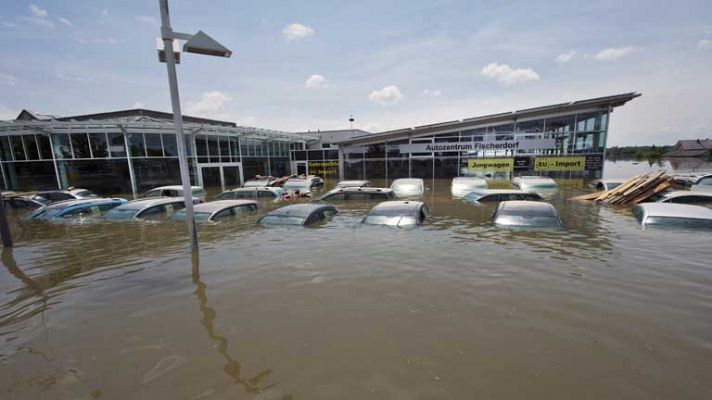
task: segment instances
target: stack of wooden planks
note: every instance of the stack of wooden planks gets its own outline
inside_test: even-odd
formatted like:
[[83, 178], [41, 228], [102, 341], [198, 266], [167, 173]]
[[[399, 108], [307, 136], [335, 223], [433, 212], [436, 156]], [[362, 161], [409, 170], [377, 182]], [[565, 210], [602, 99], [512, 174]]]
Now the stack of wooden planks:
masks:
[[674, 185], [672, 177], [668, 175], [663, 171], [659, 171], [636, 176], [624, 182], [620, 186], [608, 191], [602, 191], [583, 195], [572, 198], [574, 200], [586, 200], [600, 202], [608, 204], [629, 205], [637, 204], [645, 201], [667, 189], [671, 188]]

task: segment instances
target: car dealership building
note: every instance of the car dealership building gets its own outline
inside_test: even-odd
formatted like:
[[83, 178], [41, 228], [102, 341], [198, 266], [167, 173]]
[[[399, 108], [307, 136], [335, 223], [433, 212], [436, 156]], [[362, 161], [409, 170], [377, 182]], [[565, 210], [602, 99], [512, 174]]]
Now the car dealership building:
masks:
[[[555, 178], [595, 179], [601, 177], [612, 111], [641, 95], [635, 92], [558, 104], [377, 133], [354, 130], [324, 131], [295, 133], [240, 126], [230, 122], [184, 116], [187, 152], [192, 183], [209, 188], [235, 187], [257, 174], [280, 176], [296, 173], [318, 174], [328, 179], [385, 179], [387, 183], [396, 178], [448, 179], [458, 176], [480, 176], [507, 179], [517, 175], [546, 175]], [[23, 110], [14, 121], [0, 121], [0, 163], [3, 188], [7, 190], [34, 190], [73, 186], [91, 189], [99, 193], [140, 193], [152, 187], [180, 183], [175, 132], [171, 114], [150, 110], [134, 109], [96, 114], [62, 117], [46, 116]]]

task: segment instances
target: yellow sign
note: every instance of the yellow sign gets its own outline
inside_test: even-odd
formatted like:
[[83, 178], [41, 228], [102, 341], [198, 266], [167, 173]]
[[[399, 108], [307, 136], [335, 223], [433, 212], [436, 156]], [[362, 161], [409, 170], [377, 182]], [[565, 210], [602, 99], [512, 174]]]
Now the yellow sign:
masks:
[[585, 171], [586, 157], [584, 156], [577, 156], [575, 157], [536, 157], [534, 163], [534, 171]]
[[468, 159], [468, 172], [482, 171], [499, 172], [509, 172], [513, 171], [514, 163], [514, 159], [500, 158], [484, 158], [480, 159]]
[[339, 164], [338, 161], [308, 161], [308, 170], [309, 174], [313, 174], [318, 175], [324, 177], [330, 176], [334, 176], [338, 175], [338, 168]]

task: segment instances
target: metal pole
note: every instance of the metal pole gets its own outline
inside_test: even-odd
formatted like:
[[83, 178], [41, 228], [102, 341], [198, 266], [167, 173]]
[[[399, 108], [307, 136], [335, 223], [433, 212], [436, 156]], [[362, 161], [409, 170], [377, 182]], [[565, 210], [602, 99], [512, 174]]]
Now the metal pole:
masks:
[[7, 248], [11, 248], [13, 245], [11, 234], [6, 214], [5, 204], [5, 200], [3, 196], [0, 196], [0, 235], [2, 239], [3, 247]]
[[188, 232], [191, 242], [191, 248], [194, 252], [198, 250], [198, 244], [193, 213], [193, 207], [192, 192], [190, 183], [184, 136], [176, 70], [175, 65], [175, 55], [173, 49], [172, 29], [170, 23], [167, 0], [159, 0], [161, 19], [162, 24], [161, 29], [164, 45], [170, 92], [176, 132], [177, 144], [180, 172], [183, 189]]

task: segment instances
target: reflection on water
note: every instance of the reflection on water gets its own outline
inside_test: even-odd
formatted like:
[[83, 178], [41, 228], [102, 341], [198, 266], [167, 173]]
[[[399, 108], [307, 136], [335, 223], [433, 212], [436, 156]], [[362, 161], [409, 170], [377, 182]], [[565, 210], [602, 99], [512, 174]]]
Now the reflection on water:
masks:
[[[199, 226], [200, 257], [190, 257], [182, 223], [109, 223], [57, 224], [19, 222], [13, 215], [16, 249], [2, 252], [0, 274], [0, 392], [3, 398], [278, 398], [570, 398], [582, 396], [593, 398], [708, 398], [712, 390], [712, 287], [710, 233], [640, 229], [629, 209], [564, 200], [582, 190], [576, 185], [547, 195], [561, 214], [567, 228], [560, 232], [497, 229], [490, 222], [495, 204], [474, 205], [450, 198], [449, 182], [434, 180], [423, 198], [433, 213], [422, 228], [403, 230], [359, 224], [373, 203], [335, 203], [342, 213], [315, 229], [265, 229], [255, 225], [258, 214], [228, 223]], [[262, 213], [277, 205], [265, 204]]]

